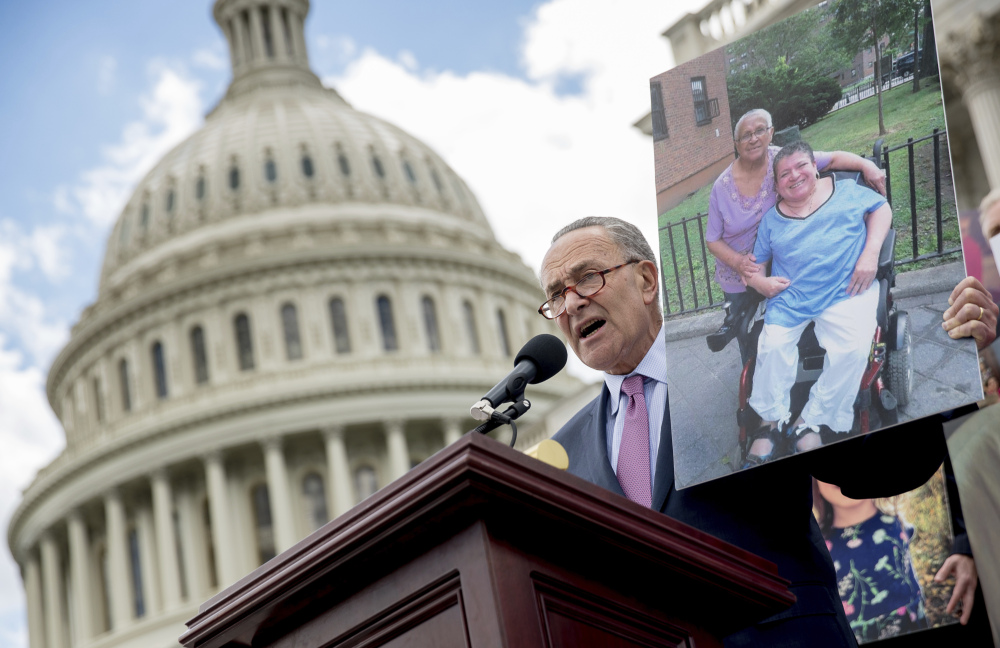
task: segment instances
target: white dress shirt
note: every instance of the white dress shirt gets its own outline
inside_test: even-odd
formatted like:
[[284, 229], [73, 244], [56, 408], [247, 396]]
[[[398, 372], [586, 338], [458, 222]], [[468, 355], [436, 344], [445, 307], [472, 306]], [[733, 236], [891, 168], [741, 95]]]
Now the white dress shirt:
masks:
[[656, 459], [660, 440], [660, 435], [667, 398], [667, 379], [664, 329], [662, 324], [659, 333], [645, 356], [634, 371], [626, 375], [618, 375], [604, 374], [604, 380], [610, 394], [607, 421], [608, 456], [612, 467], [616, 474], [628, 396], [621, 389], [624, 380], [631, 375], [640, 374], [644, 376], [644, 394], [649, 421], [650, 477], [650, 485], [655, 484]]

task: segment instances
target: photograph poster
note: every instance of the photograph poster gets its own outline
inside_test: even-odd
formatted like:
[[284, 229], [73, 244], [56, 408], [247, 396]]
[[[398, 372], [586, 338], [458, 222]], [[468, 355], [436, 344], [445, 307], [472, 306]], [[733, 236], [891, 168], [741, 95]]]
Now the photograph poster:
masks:
[[861, 500], [846, 498], [837, 486], [813, 480], [814, 513], [834, 563], [839, 593], [845, 614], [859, 644], [864, 644], [917, 631], [956, 623], [958, 619], [946, 611], [955, 585], [953, 578], [936, 583], [935, 576], [952, 552], [956, 530], [950, 512], [955, 503], [948, 500], [945, 474], [943, 466], [924, 485], [895, 497]]
[[965, 273], [931, 18], [881, 17], [877, 44], [863, 22], [866, 0], [831, 0], [650, 79], [650, 130], [653, 135], [671, 424], [677, 488], [683, 488], [982, 399], [975, 341], [951, 339], [942, 324], [950, 293]]

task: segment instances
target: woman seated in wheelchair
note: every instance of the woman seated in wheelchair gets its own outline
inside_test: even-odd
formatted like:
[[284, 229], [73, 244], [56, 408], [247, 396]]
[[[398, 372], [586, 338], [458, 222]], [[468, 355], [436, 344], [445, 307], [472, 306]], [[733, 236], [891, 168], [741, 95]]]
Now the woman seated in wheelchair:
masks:
[[[762, 427], [753, 435], [747, 461], [751, 466], [771, 459], [776, 445], [787, 435], [794, 441], [796, 453], [816, 448], [851, 431], [854, 419], [854, 403], [867, 362], [876, 325], [879, 290], [875, 279], [880, 248], [892, 222], [891, 209], [883, 196], [848, 179], [836, 183], [832, 177], [820, 178], [811, 147], [801, 140], [784, 147], [774, 158], [774, 173], [779, 202], [762, 217], [754, 249], [757, 264], [772, 263], [770, 277], [762, 269], [748, 279], [747, 284], [768, 298], [763, 330], [759, 340], [750, 406], [762, 417]], [[823, 368], [798, 419], [791, 423], [790, 394], [797, 375], [799, 337], [810, 322], [815, 322], [816, 339], [826, 352]]]

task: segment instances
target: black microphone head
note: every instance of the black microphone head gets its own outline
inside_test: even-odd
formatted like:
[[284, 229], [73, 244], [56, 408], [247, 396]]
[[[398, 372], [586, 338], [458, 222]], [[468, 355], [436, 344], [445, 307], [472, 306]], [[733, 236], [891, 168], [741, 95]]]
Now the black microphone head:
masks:
[[529, 360], [537, 366], [537, 372], [529, 384], [537, 384], [550, 378], [563, 369], [567, 361], [567, 352], [564, 343], [556, 336], [549, 334], [541, 334], [534, 337], [525, 344], [518, 353], [515, 359], [515, 366], [523, 360]]

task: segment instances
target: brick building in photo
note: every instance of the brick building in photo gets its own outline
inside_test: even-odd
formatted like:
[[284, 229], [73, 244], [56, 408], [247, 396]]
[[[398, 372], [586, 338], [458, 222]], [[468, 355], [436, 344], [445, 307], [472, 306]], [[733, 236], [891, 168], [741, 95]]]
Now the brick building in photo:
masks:
[[719, 49], [651, 79], [650, 84], [652, 113], [649, 117], [649, 128], [654, 139], [655, 176], [658, 214], [664, 213], [683, 201], [690, 194], [713, 181], [735, 159], [726, 81], [725, 49]]

